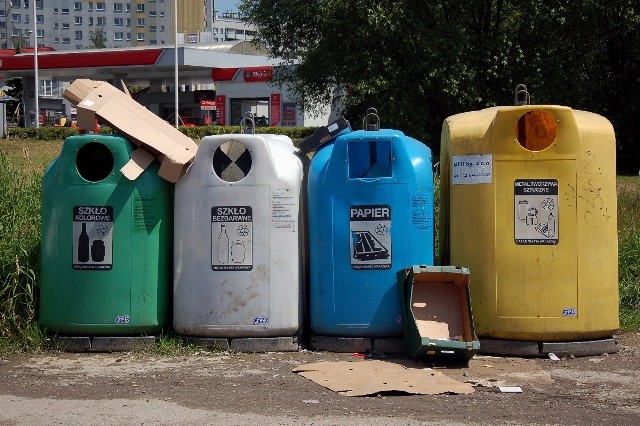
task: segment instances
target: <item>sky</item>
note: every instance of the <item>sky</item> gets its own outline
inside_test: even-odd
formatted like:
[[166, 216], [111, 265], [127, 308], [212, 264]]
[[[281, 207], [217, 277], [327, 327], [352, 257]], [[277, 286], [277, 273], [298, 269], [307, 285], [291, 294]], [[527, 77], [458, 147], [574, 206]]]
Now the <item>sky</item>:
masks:
[[237, 12], [238, 8], [237, 4], [239, 3], [239, 0], [214, 0], [214, 6], [215, 10], [218, 10], [218, 13], [221, 14], [227, 11], [233, 11]]

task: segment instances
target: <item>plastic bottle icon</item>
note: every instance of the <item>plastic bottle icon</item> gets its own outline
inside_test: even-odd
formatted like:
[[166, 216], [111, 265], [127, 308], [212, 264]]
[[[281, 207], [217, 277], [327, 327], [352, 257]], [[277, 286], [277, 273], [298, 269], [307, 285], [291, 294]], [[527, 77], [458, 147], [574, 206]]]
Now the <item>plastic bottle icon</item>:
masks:
[[226, 232], [226, 228], [225, 224], [221, 224], [221, 230], [218, 239], [217, 255], [217, 259], [219, 264], [224, 264], [229, 263], [229, 238]]
[[86, 223], [82, 223], [82, 230], [79, 237], [78, 244], [78, 261], [83, 263], [89, 261], [89, 237], [86, 230]]

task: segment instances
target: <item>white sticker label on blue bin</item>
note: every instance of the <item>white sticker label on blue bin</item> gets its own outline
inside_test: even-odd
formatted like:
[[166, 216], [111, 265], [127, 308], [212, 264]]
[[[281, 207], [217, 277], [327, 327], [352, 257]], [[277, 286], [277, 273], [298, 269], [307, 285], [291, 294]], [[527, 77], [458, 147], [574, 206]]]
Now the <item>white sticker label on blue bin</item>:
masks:
[[391, 209], [389, 205], [357, 205], [350, 207], [350, 239], [351, 261], [352, 269], [391, 269]]
[[492, 182], [492, 154], [475, 154], [473, 155], [460, 155], [452, 157], [452, 185], [463, 184], [487, 184]]

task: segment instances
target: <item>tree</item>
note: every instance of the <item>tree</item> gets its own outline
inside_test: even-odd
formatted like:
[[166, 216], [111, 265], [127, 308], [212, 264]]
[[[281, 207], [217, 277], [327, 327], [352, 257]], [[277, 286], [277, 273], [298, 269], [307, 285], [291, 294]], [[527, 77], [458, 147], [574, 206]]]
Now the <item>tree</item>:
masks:
[[92, 44], [87, 48], [92, 49], [101, 49], [106, 48], [106, 38], [104, 33], [104, 29], [101, 27], [97, 27], [96, 29], [90, 37]]
[[623, 170], [629, 165], [640, 164], [640, 148], [634, 147], [640, 124], [628, 117], [638, 117], [640, 30], [637, 0], [612, 0], [605, 3], [594, 0], [366, 0], [243, 0], [240, 5], [241, 14], [258, 28], [257, 42], [266, 46], [272, 56], [282, 59], [290, 66], [279, 68], [273, 77], [276, 84], [287, 84], [301, 103], [309, 108], [333, 101], [342, 106], [347, 117], [357, 128], [367, 107], [377, 107], [384, 127], [398, 128], [428, 144], [437, 152], [442, 121], [450, 115], [495, 105], [512, 105], [514, 87], [522, 82], [531, 90], [533, 102], [564, 105], [601, 114], [613, 121], [619, 141], [619, 164]]

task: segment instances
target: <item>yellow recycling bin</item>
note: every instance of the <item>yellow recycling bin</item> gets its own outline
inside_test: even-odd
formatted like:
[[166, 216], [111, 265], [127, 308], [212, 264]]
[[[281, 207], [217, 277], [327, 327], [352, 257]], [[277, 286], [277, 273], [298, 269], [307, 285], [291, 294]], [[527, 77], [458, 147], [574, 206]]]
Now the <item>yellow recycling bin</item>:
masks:
[[480, 338], [555, 342], [578, 341], [611, 337], [619, 327], [615, 137], [612, 125], [602, 116], [561, 106], [523, 105], [511, 107], [497, 107], [455, 115], [446, 119], [443, 125], [441, 145], [440, 263], [469, 267], [472, 277], [471, 290], [476, 332]]

